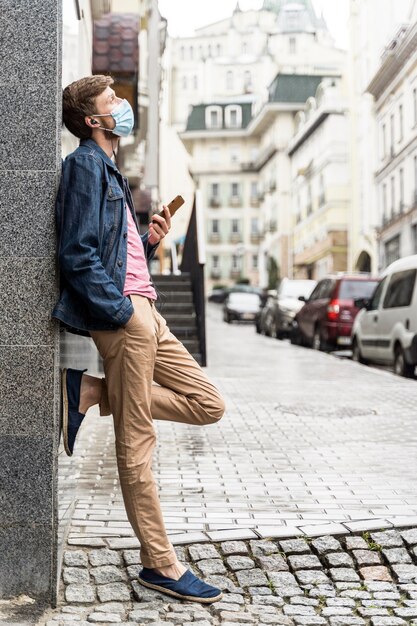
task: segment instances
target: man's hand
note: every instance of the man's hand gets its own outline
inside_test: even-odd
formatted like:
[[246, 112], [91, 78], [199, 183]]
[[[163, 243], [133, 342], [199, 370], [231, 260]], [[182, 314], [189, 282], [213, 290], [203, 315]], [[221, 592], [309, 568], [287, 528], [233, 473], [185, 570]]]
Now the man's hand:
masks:
[[165, 217], [163, 217], [157, 214], [153, 215], [151, 223], [149, 225], [149, 230], [148, 241], [150, 245], [155, 245], [161, 241], [166, 235], [169, 231], [171, 226], [171, 220], [169, 210], [164, 204], [163, 206]]

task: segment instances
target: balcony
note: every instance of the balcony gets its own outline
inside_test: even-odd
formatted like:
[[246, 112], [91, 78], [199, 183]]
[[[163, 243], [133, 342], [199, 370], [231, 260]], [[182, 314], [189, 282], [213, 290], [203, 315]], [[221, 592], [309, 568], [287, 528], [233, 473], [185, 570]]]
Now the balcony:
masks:
[[240, 196], [231, 196], [230, 201], [230, 205], [233, 206], [241, 206], [242, 204], [242, 202]]
[[216, 233], [210, 232], [208, 238], [209, 243], [218, 243], [222, 240], [221, 239], [220, 233]]
[[221, 206], [220, 198], [214, 196], [209, 199], [209, 206], [212, 208], [217, 208]]
[[323, 207], [325, 203], [326, 202], [324, 192], [322, 195], [321, 193], [318, 200], [319, 202], [319, 207]]
[[259, 207], [260, 205], [260, 196], [258, 195], [254, 196], [251, 196], [250, 199], [250, 203], [251, 207]]
[[405, 211], [405, 205], [404, 201], [401, 200], [399, 204], [399, 210], [398, 208], [399, 214], [400, 215], [402, 215]]
[[229, 242], [232, 243], [241, 243], [242, 241], [242, 235], [239, 233], [231, 233], [229, 238]]
[[218, 268], [212, 268], [210, 274], [210, 278], [213, 279], [220, 279], [221, 277], [221, 270]]
[[271, 193], [275, 191], [277, 187], [276, 182], [277, 181], [272, 180], [269, 184], [269, 192], [271, 192]]
[[307, 215], [308, 215], [312, 214], [313, 210], [312, 212], [312, 202], [309, 202], [307, 205]]
[[273, 233], [277, 231], [277, 221], [275, 220], [270, 220], [269, 225], [269, 230], [272, 234]]
[[241, 270], [237, 268], [232, 268], [230, 272], [230, 278], [235, 279], [240, 278], [241, 274]]
[[255, 232], [250, 234], [250, 242], [254, 244], [258, 244], [261, 240], [261, 234], [258, 232], [255, 233]]

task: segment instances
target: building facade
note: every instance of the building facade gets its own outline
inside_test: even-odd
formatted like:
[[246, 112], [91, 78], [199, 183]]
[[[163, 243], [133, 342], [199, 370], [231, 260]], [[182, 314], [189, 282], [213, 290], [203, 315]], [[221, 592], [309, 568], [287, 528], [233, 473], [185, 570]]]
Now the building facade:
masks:
[[375, 97], [375, 113], [377, 133], [377, 164], [375, 170], [375, 182], [378, 201], [377, 236], [380, 270], [399, 258], [411, 254], [417, 254], [417, 24], [413, 23], [410, 27], [402, 27], [383, 54], [381, 65], [369, 85], [369, 92]]
[[348, 125], [347, 113], [348, 103], [343, 80], [333, 78], [323, 80], [317, 89], [315, 96], [308, 99], [305, 108], [297, 114], [296, 131], [288, 147], [288, 153], [291, 159], [291, 193], [292, 219], [291, 256], [293, 265], [292, 274], [294, 278], [306, 278], [318, 280], [330, 272], [347, 271], [348, 223], [350, 212], [350, 179]]

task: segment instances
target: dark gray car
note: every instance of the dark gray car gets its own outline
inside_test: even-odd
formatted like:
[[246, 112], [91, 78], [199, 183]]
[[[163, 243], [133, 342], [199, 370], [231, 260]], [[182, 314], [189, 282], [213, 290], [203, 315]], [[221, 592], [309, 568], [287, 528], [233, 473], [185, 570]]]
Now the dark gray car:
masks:
[[293, 320], [296, 314], [305, 303], [299, 300], [300, 295], [308, 299], [317, 282], [313, 280], [292, 279], [284, 278], [280, 283], [276, 291], [270, 291], [265, 305], [260, 312], [256, 324], [256, 328], [257, 332], [280, 339], [290, 336]]

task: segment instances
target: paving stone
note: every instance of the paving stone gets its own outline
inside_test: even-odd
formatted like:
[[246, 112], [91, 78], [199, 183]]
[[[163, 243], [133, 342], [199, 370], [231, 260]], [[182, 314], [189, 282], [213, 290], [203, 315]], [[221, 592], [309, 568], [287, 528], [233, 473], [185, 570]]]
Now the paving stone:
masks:
[[104, 565], [99, 567], [95, 567], [91, 569], [91, 574], [96, 584], [101, 584], [121, 582], [125, 580], [125, 577], [121, 569], [113, 565]]
[[102, 538], [96, 537], [79, 537], [81, 538], [73, 537], [69, 537], [67, 540], [68, 545], [72, 545], [90, 547], [106, 547], [106, 543]]
[[227, 571], [221, 559], [217, 558], [208, 558], [206, 559], [202, 559], [197, 562], [198, 567], [204, 575], [217, 574], [223, 574], [227, 572]]
[[389, 592], [394, 592], [396, 591], [396, 587], [392, 582], [376, 581], [367, 581], [365, 584], [367, 589], [370, 591], [375, 592], [382, 592], [380, 591]]
[[334, 607], [324, 607], [321, 612], [322, 616], [327, 617], [335, 616], [339, 617], [344, 616], [349, 616], [353, 614], [351, 608], [347, 607], [340, 606], [336, 606]]
[[227, 610], [235, 612], [240, 611], [242, 609], [241, 605], [222, 601], [218, 601], [213, 604], [213, 609], [216, 613], [222, 610]]
[[335, 597], [336, 593], [335, 589], [331, 588], [327, 585], [318, 585], [307, 591], [309, 595], [309, 596], [315, 598], [330, 598]]
[[306, 616], [307, 615], [316, 615], [315, 608], [310, 606], [296, 605], [287, 604], [283, 606], [283, 611], [285, 615], [293, 616], [298, 615]]
[[351, 607], [355, 607], [356, 605], [355, 601], [353, 599], [349, 598], [340, 597], [337, 597], [333, 598], [328, 598], [326, 601], [327, 606], [338, 606]]
[[226, 576], [222, 575], [215, 574], [204, 577], [207, 583], [219, 588], [224, 591], [225, 590], [236, 593], [243, 593], [243, 590], [236, 586], [231, 579]]
[[122, 619], [119, 614], [113, 613], [108, 613], [96, 612], [98, 613], [93, 613], [88, 616], [88, 621], [95, 623], [121, 623]]
[[407, 545], [412, 546], [417, 545], [417, 528], [412, 528], [414, 529], [405, 530], [400, 532], [401, 537], [403, 538]]
[[159, 612], [155, 610], [149, 610], [145, 609], [141, 610], [140, 609], [136, 609], [129, 613], [129, 620], [138, 622], [143, 623], [151, 623], [153, 624], [155, 620], [159, 620], [160, 616]]
[[397, 530], [389, 530], [382, 532], [373, 532], [370, 534], [372, 541], [378, 544], [383, 548], [389, 548], [402, 547], [404, 543], [400, 534]]
[[107, 602], [109, 603], [104, 603], [99, 605], [94, 608], [95, 612], [121, 613], [123, 616], [126, 612], [126, 605], [122, 605], [124, 604], [120, 602]]
[[331, 626], [365, 626], [365, 621], [363, 618], [355, 616], [336, 616], [328, 618]]
[[106, 549], [99, 550], [91, 550], [88, 555], [89, 560], [91, 565], [95, 567], [107, 565], [122, 565], [122, 559], [121, 555], [117, 551]]
[[163, 617], [175, 623], [181, 625], [185, 623], [190, 623], [193, 618], [191, 614], [192, 613], [187, 613], [185, 612], [181, 613], [169, 612]]
[[88, 570], [84, 568], [78, 567], [64, 567], [63, 570], [63, 577], [64, 583], [69, 584], [86, 584], [90, 583], [90, 578]]
[[343, 597], [349, 597], [355, 599], [365, 600], [371, 598], [371, 594], [368, 591], [352, 589], [347, 589], [349, 590], [342, 591], [340, 595]]
[[346, 582], [350, 582], [359, 581], [359, 577], [353, 568], [331, 568], [329, 571], [331, 578], [335, 581]]
[[130, 593], [129, 589], [126, 584], [120, 583], [108, 583], [108, 584], [97, 585], [97, 592], [100, 602], [119, 601], [130, 601]]
[[412, 563], [412, 559], [405, 548], [393, 548], [389, 549], [383, 549], [382, 554], [386, 557], [390, 564], [402, 563], [403, 564]]
[[288, 540], [283, 540], [279, 542], [279, 546], [284, 553], [288, 555], [293, 554], [305, 554], [311, 552], [310, 548], [306, 540], [302, 539], [292, 539]]
[[309, 606], [318, 606], [320, 602], [316, 599], [308, 597], [302, 596], [296, 596], [290, 598], [290, 604], [297, 604]]
[[221, 552], [225, 555], [241, 554], [244, 555], [248, 553], [248, 548], [245, 543], [246, 542], [240, 541], [228, 541], [220, 543]]
[[345, 539], [345, 544], [347, 549], [350, 550], [368, 550], [368, 546], [367, 542], [361, 537], [352, 535], [351, 536], [347, 536]]
[[398, 603], [396, 601], [388, 600], [380, 600], [375, 599], [371, 600], [362, 600], [362, 606], [371, 608], [373, 607], [392, 608], [396, 607]]
[[254, 598], [256, 596], [267, 596], [272, 595], [272, 592], [270, 588], [261, 586], [255, 587], [249, 586], [247, 589], [248, 593]]
[[134, 549], [138, 548], [140, 545], [138, 540], [136, 537], [132, 537], [114, 538], [108, 537], [106, 540], [109, 547], [111, 549], [117, 550]]
[[367, 567], [363, 567], [359, 569], [360, 574], [364, 580], [371, 581], [371, 580], [376, 581], [387, 581], [387, 582], [392, 580], [391, 576], [387, 567], [383, 566], [369, 566]]
[[326, 562], [329, 567], [353, 567], [354, 565], [353, 561], [349, 554], [342, 552], [336, 552], [332, 553], [328, 553], [325, 557]]
[[268, 556], [275, 553], [279, 552], [278, 545], [272, 541], [264, 540], [251, 540], [249, 543], [254, 556]]
[[335, 537], [329, 536], [325, 536], [323, 537], [319, 537], [313, 540], [311, 545], [320, 555], [324, 555], [330, 552], [336, 552], [343, 549], [340, 543]]
[[415, 606], [414, 608], [410, 607], [400, 607], [398, 608], [394, 608], [394, 612], [398, 617], [407, 618], [416, 618], [417, 616], [417, 609]]
[[258, 585], [267, 586], [268, 584], [268, 580], [265, 574], [262, 570], [258, 568], [247, 570], [243, 570], [236, 572], [236, 576], [240, 586], [244, 587], [251, 586], [260, 586]]
[[252, 598], [252, 600], [253, 604], [257, 604], [256, 603], [264, 605], [269, 605], [277, 607], [282, 607], [284, 604], [284, 600], [281, 598], [276, 596], [260, 597], [258, 597], [260, 596]]
[[287, 618], [282, 615], [263, 614], [265, 615], [259, 616], [259, 620], [261, 620], [256, 623], [260, 626], [265, 626], [271, 624], [280, 626], [293, 624], [293, 621], [289, 618]]
[[219, 614], [222, 620], [227, 620], [232, 623], [236, 624], [236, 622], [245, 624], [246, 623], [255, 623], [257, 620], [256, 616], [243, 612], [237, 612], [223, 611]]
[[133, 565], [137, 564], [137, 565], [141, 563], [140, 556], [140, 551], [138, 550], [124, 550], [123, 553], [123, 558], [126, 565]]
[[207, 543], [208, 544], [194, 544], [189, 547], [189, 552], [191, 557], [193, 561], [197, 561], [205, 559], [219, 559], [220, 555], [215, 546], [211, 544]]
[[86, 553], [80, 550], [66, 550], [64, 553], [64, 565], [71, 567], [88, 567], [88, 558]]
[[126, 571], [129, 579], [132, 580], [137, 579], [140, 569], [140, 565], [138, 568], [138, 565], [130, 565], [126, 567]]
[[131, 580], [130, 584], [132, 588], [134, 598], [141, 604], [144, 602], [165, 601], [166, 603], [167, 598], [166, 594], [163, 594], [155, 590], [150, 589], [143, 586], [136, 580]]
[[222, 602], [241, 604], [244, 604], [245, 602], [244, 598], [240, 595], [231, 593], [227, 593], [223, 595]]
[[398, 592], [382, 591], [375, 591], [373, 595], [375, 599], [390, 600], [400, 600], [401, 596]]
[[384, 608], [369, 608], [359, 607], [357, 610], [359, 614], [363, 617], [382, 616], [390, 615], [388, 609]]
[[360, 589], [361, 587], [361, 583], [359, 582], [344, 582], [338, 581], [340, 582], [334, 582], [337, 591], [341, 591], [349, 589]]
[[255, 562], [251, 558], [244, 556], [230, 556], [226, 558], [227, 565], [229, 565], [230, 569], [234, 571], [242, 569], [247, 569], [255, 567]]
[[278, 555], [264, 556], [258, 556], [257, 559], [262, 568], [269, 571], [288, 571], [289, 569], [288, 565], [285, 559], [281, 556], [277, 554]]
[[400, 617], [394, 617], [392, 614], [388, 617], [371, 617], [371, 622], [372, 626], [406, 626], [407, 622], [406, 622]]
[[367, 550], [354, 550], [353, 553], [355, 560], [359, 566], [368, 566], [379, 565], [381, 562], [381, 558], [379, 552], [366, 549]]
[[67, 602], [85, 603], [85, 604], [94, 602], [96, 599], [95, 593], [95, 589], [93, 585], [83, 585], [69, 584], [65, 589], [65, 598]]
[[412, 580], [417, 577], [417, 566], [409, 564], [396, 564], [392, 565], [392, 569], [400, 580]]
[[324, 571], [320, 570], [296, 570], [296, 576], [300, 584], [307, 585], [311, 584], [316, 585], [330, 582]]
[[318, 626], [327, 624], [327, 622], [324, 618], [317, 615], [310, 615], [308, 616], [293, 616], [294, 623], [298, 626]]
[[322, 567], [322, 566], [318, 557], [312, 554], [306, 555], [292, 555], [288, 556], [288, 561], [292, 569], [296, 570], [317, 569]]

